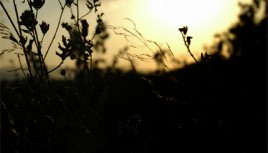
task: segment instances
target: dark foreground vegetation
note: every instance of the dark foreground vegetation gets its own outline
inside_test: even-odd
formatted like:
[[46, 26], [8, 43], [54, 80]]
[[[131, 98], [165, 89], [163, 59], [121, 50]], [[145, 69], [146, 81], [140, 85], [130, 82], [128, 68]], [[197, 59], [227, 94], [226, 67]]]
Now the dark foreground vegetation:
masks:
[[[95, 68], [91, 70], [90, 79], [85, 79], [82, 74], [77, 76], [74, 80], [51, 80], [49, 92], [37, 83], [30, 82], [33, 80], [1, 81], [1, 152], [10, 153], [14, 152], [29, 153], [57, 153], [61, 152], [70, 153], [173, 153], [193, 153], [197, 152], [212, 153], [267, 153], [267, 46], [267, 16], [258, 24], [254, 24], [254, 6], [243, 6], [244, 13], [241, 13], [239, 23], [230, 28], [227, 34], [219, 34], [220, 41], [214, 46], [215, 53], [194, 64], [188, 65], [183, 68], [167, 72], [147, 74], [140, 74], [135, 71], [123, 72], [115, 68], [111, 67], [104, 70]], [[233, 51], [229, 59], [225, 59], [221, 53], [225, 44], [232, 45]], [[236, 37], [227, 37], [234, 34]]]

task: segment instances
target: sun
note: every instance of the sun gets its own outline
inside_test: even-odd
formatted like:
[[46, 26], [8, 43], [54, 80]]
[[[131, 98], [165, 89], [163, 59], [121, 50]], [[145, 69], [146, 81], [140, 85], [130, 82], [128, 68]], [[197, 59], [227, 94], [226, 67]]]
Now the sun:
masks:
[[170, 26], [176, 27], [184, 25], [195, 26], [197, 26], [207, 22], [214, 18], [216, 14], [220, 11], [223, 6], [223, 1], [215, 0], [201, 0], [203, 1], [197, 0], [148, 0], [147, 3], [147, 7], [151, 17], [160, 22], [162, 22]]

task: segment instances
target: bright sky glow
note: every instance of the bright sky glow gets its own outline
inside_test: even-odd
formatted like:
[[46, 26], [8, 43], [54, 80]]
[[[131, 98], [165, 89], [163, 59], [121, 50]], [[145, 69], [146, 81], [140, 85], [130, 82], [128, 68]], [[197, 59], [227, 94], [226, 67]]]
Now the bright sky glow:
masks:
[[[197, 56], [200, 56], [200, 53], [204, 51], [203, 48], [205, 44], [212, 44], [213, 36], [215, 33], [224, 31], [233, 23], [236, 21], [237, 14], [239, 11], [237, 5], [238, 1], [234, 0], [160, 0], [130, 0], [126, 2], [122, 0], [117, 0], [121, 7], [117, 7], [114, 11], [122, 9], [127, 13], [119, 15], [123, 18], [126, 17], [132, 19], [136, 24], [139, 30], [147, 39], [155, 41], [162, 45], [164, 47], [166, 42], [169, 44], [176, 57], [181, 59], [189, 57], [180, 35], [178, 28], [185, 26], [189, 26], [189, 35], [194, 37], [191, 47], [192, 52]], [[115, 22], [112, 21], [113, 18], [106, 18], [110, 21], [109, 23], [113, 25], [124, 25], [130, 29], [132, 28], [131, 24], [124, 24], [127, 22], [123, 20]], [[191, 58], [188, 59], [192, 62]]]
[[198, 26], [212, 19], [215, 19], [216, 16], [220, 14], [221, 9], [224, 5], [224, 1], [214, 0], [203, 0], [201, 1], [193, 0], [148, 0], [148, 4], [147, 4], [151, 14], [155, 19], [161, 22], [165, 22], [168, 26], [172, 26], [177, 27], [181, 25], [186, 24], [192, 26]]
[[[238, 0], [159, 0], [102, 0], [102, 4], [100, 11], [105, 12], [104, 19], [108, 25], [123, 26], [132, 30], [133, 26], [126, 21], [125, 18], [130, 18], [135, 22], [139, 30], [144, 36], [147, 39], [155, 41], [164, 47], [167, 42], [177, 58], [187, 58], [188, 54], [181, 38], [178, 28], [184, 26], [189, 26], [189, 33], [193, 38], [191, 46], [192, 51], [198, 56], [203, 50], [203, 46], [206, 44], [211, 44], [215, 33], [223, 31], [229, 26], [236, 21], [237, 14], [239, 10], [237, 6]], [[49, 36], [51, 37], [56, 26], [60, 11], [60, 7], [57, 1], [50, 1], [46, 0], [45, 9], [41, 9], [39, 13], [40, 21], [47, 21], [51, 27], [47, 37], [45, 37], [44, 44], [50, 42]], [[113, 34], [113, 31], [109, 31], [111, 36], [106, 45], [108, 50], [106, 56], [108, 60], [107, 61], [111, 60], [114, 55], [118, 53], [119, 49], [124, 48], [126, 41], [122, 38]], [[49, 60], [48, 64], [56, 65], [60, 62], [59, 58], [55, 56], [55, 50], [58, 50], [57, 46], [60, 41], [61, 36], [64, 32], [60, 31], [49, 54]], [[10, 58], [16, 56], [13, 54], [8, 55], [6, 54], [4, 58], [0, 56], [1, 64], [0, 68], [4, 66], [10, 65], [8, 62]], [[1, 8], [0, 11], [2, 15], [0, 22], [10, 26]], [[10, 45], [6, 45], [6, 41], [4, 42], [0, 37], [0, 51]], [[70, 15], [69, 10], [66, 10], [65, 18], [61, 21], [70, 21]], [[5, 2], [8, 8], [8, 10], [14, 13], [13, 8], [10, 2]], [[87, 18], [91, 23], [95, 21], [96, 17], [92, 14]], [[22, 11], [25, 9], [22, 4], [18, 0], [18, 8]], [[150, 64], [141, 64], [142, 69], [148, 68]], [[94, 28], [92, 23], [90, 28]]]

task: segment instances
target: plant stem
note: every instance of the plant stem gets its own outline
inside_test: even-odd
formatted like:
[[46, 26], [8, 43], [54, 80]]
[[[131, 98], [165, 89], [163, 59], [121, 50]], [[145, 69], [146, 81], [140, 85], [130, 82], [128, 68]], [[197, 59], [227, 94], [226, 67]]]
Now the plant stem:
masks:
[[21, 67], [21, 70], [25, 78], [26, 78], [26, 75], [22, 66], [21, 59], [20, 60], [20, 56], [21, 55], [17, 54], [18, 59], [20, 67]]
[[197, 64], [198, 63], [197, 59], [196, 59], [190, 50], [190, 46], [188, 45], [184, 34], [181, 32], [185, 46], [186, 46], [187, 50], [190, 55], [194, 60]]
[[87, 62], [85, 59], [85, 64], [86, 68], [85, 66], [87, 73], [89, 73], [90, 81], [90, 85], [92, 85], [93, 79], [93, 60], [92, 53], [89, 53], [90, 61], [90, 68], [88, 68]]
[[61, 3], [60, 3], [62, 11], [61, 12], [57, 26], [55, 32], [51, 41], [46, 52], [45, 51], [44, 60], [45, 60], [50, 49], [53, 43], [59, 28], [61, 19], [63, 15], [64, 10], [66, 6], [66, 4], [62, 7]]
[[[77, 12], [77, 17], [76, 24], [79, 35], [81, 40], [82, 40], [83, 44], [82, 49], [83, 47], [83, 52], [84, 60], [83, 58], [84, 62], [83, 60], [84, 64], [84, 72], [87, 72], [89, 76], [90, 74], [91, 76], [90, 75], [90, 80], [92, 80], [91, 73], [92, 75], [92, 66], [89, 68], [91, 69], [88, 68], [87, 59], [85, 46], [86, 42], [86, 38], [84, 36], [82, 39], [81, 35], [82, 36], [80, 28], [79, 19], [79, 0], [77, 0], [77, 10], [76, 14]], [[93, 65], [92, 62], [92, 55], [93, 54], [89, 53], [89, 57], [91, 58], [90, 62], [92, 63], [90, 64]], [[92, 81], [89, 82], [92, 83]]]
[[[25, 55], [26, 63], [29, 70], [31, 80], [32, 78], [33, 80], [32, 70], [31, 69], [30, 62], [28, 58], [27, 52], [25, 46], [22, 44], [23, 51]], [[16, 0], [13, 0], [13, 4], [15, 9], [15, 12], [17, 20], [19, 31], [18, 35], [21, 40], [21, 37], [24, 37], [22, 36], [22, 32], [19, 22], [18, 12], [17, 7], [15, 1]], [[11, 22], [13, 21], [11, 20], [10, 20]]]
[[[79, 0], [77, 0], [77, 22], [79, 22]], [[78, 27], [79, 29], [79, 25], [77, 25]]]
[[90, 12], [91, 13], [92, 10], [89, 11], [85, 14], [81, 16], [78, 20], [80, 20], [87, 16]]
[[[39, 61], [40, 67], [38, 71], [37, 69], [37, 74], [40, 69], [41, 73], [41, 74], [39, 78], [41, 81], [42, 83], [43, 81], [43, 74], [45, 75], [49, 91], [50, 93], [50, 82], [49, 77], [47, 72], [47, 68], [45, 63], [44, 58], [41, 51], [42, 46], [41, 45], [39, 41], [38, 34], [36, 28], [36, 26], [35, 26], [33, 31], [33, 35], [32, 35], [37, 48], [37, 50]], [[27, 0], [29, 6], [31, 11], [33, 12], [32, 4], [31, 6], [30, 4], [30, 0]], [[42, 71], [44, 70], [45, 72]], [[36, 14], [37, 12], [38, 12], [37, 10]], [[37, 14], [36, 15], [37, 18]]]
[[63, 63], [65, 61], [61, 61], [61, 63], [57, 66], [51, 70], [47, 72], [50, 73], [54, 71], [60, 67]]
[[42, 46], [43, 42], [45, 35], [43, 33], [43, 35], [40, 42]]
[[[34, 28], [34, 32], [35, 40], [34, 38], [37, 47], [39, 59], [39, 62], [41, 66], [40, 68], [41, 72], [41, 78], [40, 78], [42, 81], [42, 77], [44, 73], [46, 78], [46, 79], [49, 90], [50, 92], [50, 82], [47, 69], [43, 56], [41, 50], [42, 47], [39, 41], [39, 40], [36, 28]], [[43, 72], [43, 67], [44, 69], [45, 72]]]
[[0, 4], [3, 9], [9, 20], [12, 25], [12, 27], [13, 27], [15, 31], [19, 38], [20, 36], [20, 35], [15, 25], [10, 16], [5, 7], [0, 0]]

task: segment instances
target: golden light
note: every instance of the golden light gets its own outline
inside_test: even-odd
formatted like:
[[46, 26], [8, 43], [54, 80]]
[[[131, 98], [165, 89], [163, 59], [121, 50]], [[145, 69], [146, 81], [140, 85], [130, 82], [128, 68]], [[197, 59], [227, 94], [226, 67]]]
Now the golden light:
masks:
[[[125, 18], [129, 18], [133, 20], [144, 37], [149, 40], [155, 41], [161, 45], [161, 47], [166, 47], [166, 43], [168, 43], [175, 56], [180, 59], [189, 57], [180, 35], [178, 28], [185, 26], [189, 26], [189, 35], [194, 36], [191, 45], [191, 51], [199, 57], [203, 45], [212, 41], [212, 37], [216, 32], [220, 32], [225, 29], [231, 22], [235, 21], [238, 10], [237, 6], [237, 2], [243, 0], [112, 0], [103, 0], [102, 6], [100, 10], [105, 13], [104, 19], [108, 24], [116, 26], [125, 27], [130, 30], [133, 29], [133, 25], [125, 20]], [[57, 1], [50, 1], [44, 6], [53, 10], [47, 13], [41, 11], [45, 11], [48, 9], [41, 9], [38, 16], [51, 24], [51, 29], [46, 37], [49, 38], [49, 34], [53, 35], [53, 31], [56, 27], [56, 23], [53, 23], [58, 19], [60, 11], [59, 5]], [[112, 61], [112, 57], [117, 54], [117, 51], [126, 45], [124, 39], [118, 36], [112, 35], [113, 31], [110, 31], [111, 36], [106, 46], [107, 46], [109, 50], [106, 55], [108, 60]], [[52, 47], [53, 48], [49, 54], [50, 58], [54, 60], [49, 61], [49, 64], [54, 65], [58, 65], [60, 59], [56, 57], [54, 51], [58, 49], [57, 41], [61, 41], [61, 36], [65, 31], [60, 30], [59, 35]], [[67, 10], [62, 21], [69, 21], [70, 16]], [[88, 19], [93, 24], [95, 21], [94, 12]], [[0, 51], [4, 48], [9, 47], [0, 39], [0, 43], [5, 44], [0, 46]], [[2, 62], [5, 60], [1, 59], [0, 69], [5, 64], [10, 64], [7, 62]], [[12, 10], [12, 3], [6, 3], [11, 5], [8, 7]], [[44, 43], [51, 41], [47, 38]], [[6, 57], [10, 55], [13, 57], [11, 53], [4, 56]], [[142, 67], [146, 67], [143, 62]], [[19, 7], [21, 11], [24, 8]], [[91, 24], [91, 28], [95, 27]], [[153, 47], [158, 48], [156, 46], [152, 45]], [[139, 50], [143, 51], [143, 48]]]
[[167, 25], [174, 27], [176, 26], [177, 27], [182, 25], [197, 26], [207, 22], [214, 18], [222, 9], [221, 8], [225, 6], [224, 1], [214, 0], [160, 0], [148, 0], [147, 5], [148, 10], [153, 18], [156, 20], [163, 22]]
[[[193, 37], [193, 39], [190, 47], [192, 52], [196, 57], [200, 57], [200, 53], [204, 51], [204, 45], [212, 42], [214, 34], [223, 30], [233, 21], [235, 20], [237, 9], [236, 5], [238, 1], [230, 0], [162, 0], [129, 0], [128, 2], [129, 8], [123, 7], [129, 13], [123, 14], [128, 18], [134, 20], [139, 30], [143, 35], [146, 39], [155, 41], [160, 44], [160, 46], [165, 48], [167, 42], [170, 47], [176, 58], [181, 59], [185, 59], [190, 62], [193, 62], [192, 58], [189, 55], [184, 45], [180, 34], [178, 28], [184, 26], [188, 26], [189, 30], [187, 34]], [[125, 26], [127, 27], [131, 29], [131, 26]], [[157, 47], [153, 48], [157, 50]]]

